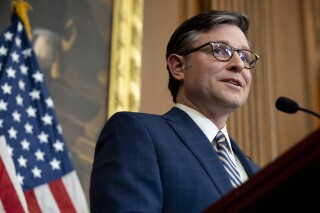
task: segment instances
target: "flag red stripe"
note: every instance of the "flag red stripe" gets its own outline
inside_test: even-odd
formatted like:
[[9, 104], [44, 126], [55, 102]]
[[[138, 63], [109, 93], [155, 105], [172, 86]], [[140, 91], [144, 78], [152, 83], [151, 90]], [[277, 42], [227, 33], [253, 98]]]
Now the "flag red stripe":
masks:
[[0, 158], [0, 197], [2, 204], [4, 208], [7, 212], [24, 212], [24, 210], [21, 203], [16, 191], [12, 183], [8, 173], [4, 164], [1, 157]]
[[61, 179], [59, 179], [49, 183], [49, 186], [54, 197], [58, 206], [62, 213], [65, 212], [71, 213], [72, 212], [76, 212], [76, 211], [72, 202], [67, 192]]
[[29, 211], [29, 212], [36, 213], [40, 213], [42, 212], [38, 203], [35, 195], [33, 190], [32, 189], [24, 192], [26, 199]]

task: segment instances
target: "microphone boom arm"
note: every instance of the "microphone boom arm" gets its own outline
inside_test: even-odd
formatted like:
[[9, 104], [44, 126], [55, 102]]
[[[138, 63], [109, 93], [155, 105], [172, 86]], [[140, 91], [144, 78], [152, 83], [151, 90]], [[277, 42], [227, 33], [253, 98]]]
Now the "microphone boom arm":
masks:
[[299, 107], [298, 109], [305, 112], [312, 114], [319, 118], [320, 118], [320, 114], [317, 113], [307, 109], [303, 108], [301, 108]]

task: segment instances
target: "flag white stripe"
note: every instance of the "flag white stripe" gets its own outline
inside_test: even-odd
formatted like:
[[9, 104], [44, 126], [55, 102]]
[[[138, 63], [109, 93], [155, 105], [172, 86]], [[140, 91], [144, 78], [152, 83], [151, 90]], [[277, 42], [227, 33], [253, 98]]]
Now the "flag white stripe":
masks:
[[54, 197], [48, 185], [49, 184], [43, 184], [33, 189], [36, 197], [36, 199], [42, 212], [59, 213], [60, 213], [60, 211], [59, 207], [56, 202]]
[[1, 201], [1, 198], [0, 200], [0, 213], [6, 213], [6, 211], [4, 209], [3, 205]]
[[[17, 179], [16, 174], [15, 168], [13, 160], [9, 154], [7, 150], [7, 145], [5, 137], [2, 134], [0, 137], [0, 156], [5, 166], [11, 181], [19, 198], [21, 204], [25, 212], [27, 213], [29, 212], [28, 209], [26, 200], [21, 186]], [[2, 202], [1, 205], [3, 209], [4, 207], [2, 206]]]
[[62, 178], [62, 181], [66, 189], [75, 208], [77, 212], [82, 213], [89, 213], [88, 208], [87, 202], [83, 192], [82, 187], [79, 180], [77, 175], [75, 171], [73, 171], [69, 173]]

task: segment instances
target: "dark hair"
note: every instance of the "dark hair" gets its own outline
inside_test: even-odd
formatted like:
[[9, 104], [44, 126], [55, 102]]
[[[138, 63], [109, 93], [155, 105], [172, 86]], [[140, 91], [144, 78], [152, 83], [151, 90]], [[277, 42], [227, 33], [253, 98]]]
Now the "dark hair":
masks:
[[[238, 12], [228, 11], [211, 10], [199, 14], [184, 21], [175, 31], [172, 35], [168, 43], [166, 53], [166, 60], [172, 54], [178, 54], [178, 55], [191, 49], [196, 41], [199, 37], [201, 32], [206, 32], [210, 30], [215, 26], [221, 24], [230, 24], [238, 26], [246, 36], [249, 28], [249, 22], [248, 17], [244, 14]], [[170, 91], [173, 98], [173, 102], [176, 103], [176, 95], [177, 97], [180, 82], [173, 77], [168, 66], [167, 65], [167, 69], [169, 73], [169, 77], [168, 88]]]

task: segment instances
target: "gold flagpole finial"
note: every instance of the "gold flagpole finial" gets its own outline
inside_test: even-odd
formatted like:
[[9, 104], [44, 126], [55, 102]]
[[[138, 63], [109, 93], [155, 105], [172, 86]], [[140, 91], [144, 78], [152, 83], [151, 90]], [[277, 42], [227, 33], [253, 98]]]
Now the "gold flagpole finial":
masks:
[[30, 40], [32, 40], [31, 26], [30, 25], [29, 19], [27, 14], [29, 9], [30, 11], [32, 8], [32, 6], [27, 2], [23, 0], [12, 0], [12, 8], [19, 17], [23, 23], [27, 33]]

